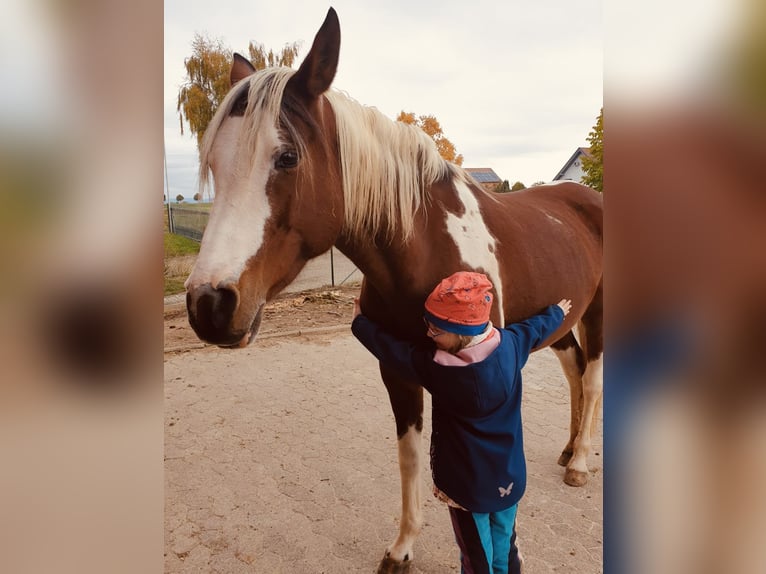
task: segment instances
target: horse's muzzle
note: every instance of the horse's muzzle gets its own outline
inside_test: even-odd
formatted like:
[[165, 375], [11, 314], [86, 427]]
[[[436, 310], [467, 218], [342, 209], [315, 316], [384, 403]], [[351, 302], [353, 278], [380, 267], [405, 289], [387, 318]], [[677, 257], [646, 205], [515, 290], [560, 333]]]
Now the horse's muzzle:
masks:
[[250, 329], [233, 329], [234, 314], [239, 304], [239, 294], [234, 287], [222, 286], [214, 289], [211, 284], [207, 283], [188, 289], [186, 299], [189, 322], [194, 331], [201, 340], [221, 346], [232, 346], [239, 345], [244, 339], [250, 335]]

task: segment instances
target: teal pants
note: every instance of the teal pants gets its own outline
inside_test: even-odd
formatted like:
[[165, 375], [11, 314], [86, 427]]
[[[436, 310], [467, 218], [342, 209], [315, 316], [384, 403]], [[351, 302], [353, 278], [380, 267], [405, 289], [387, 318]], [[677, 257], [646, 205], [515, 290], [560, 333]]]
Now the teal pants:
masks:
[[450, 515], [456, 540], [461, 552], [461, 574], [521, 574], [521, 561], [516, 543], [515, 520], [516, 522], [517, 504], [508, 509], [493, 513], [473, 513], [449, 507]]

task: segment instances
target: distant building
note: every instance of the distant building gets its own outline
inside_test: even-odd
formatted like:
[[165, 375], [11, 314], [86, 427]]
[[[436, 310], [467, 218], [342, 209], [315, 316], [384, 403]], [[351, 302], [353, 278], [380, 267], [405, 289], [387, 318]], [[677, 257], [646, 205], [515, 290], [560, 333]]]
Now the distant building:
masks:
[[494, 191], [498, 184], [502, 183], [502, 181], [492, 168], [464, 168], [466, 172], [470, 175], [487, 191]]
[[555, 177], [554, 176], [553, 181], [568, 180], [580, 183], [585, 173], [582, 167], [582, 156], [590, 156], [588, 148], [579, 147], [572, 155]]

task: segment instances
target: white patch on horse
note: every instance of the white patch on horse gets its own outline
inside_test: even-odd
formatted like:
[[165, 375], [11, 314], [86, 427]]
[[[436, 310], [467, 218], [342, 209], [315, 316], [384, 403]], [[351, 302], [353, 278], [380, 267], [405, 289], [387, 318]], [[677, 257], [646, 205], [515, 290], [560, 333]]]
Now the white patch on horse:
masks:
[[578, 439], [573, 457], [568, 467], [583, 472], [588, 473], [587, 459], [591, 450], [593, 425], [594, 417], [597, 417], [596, 408], [599, 398], [603, 391], [603, 352], [595, 359], [587, 363], [582, 379], [583, 389], [583, 411], [581, 415], [582, 419]]
[[563, 225], [563, 222], [557, 218], [551, 215], [546, 213], [546, 217], [551, 220], [560, 225]]
[[561, 363], [562, 369], [567, 379], [571, 381], [576, 381], [578, 387], [581, 383], [581, 377], [577, 363], [576, 353], [574, 347], [570, 347], [564, 350], [560, 350], [553, 347], [550, 347]]
[[[272, 160], [274, 152], [279, 146], [278, 132], [275, 127], [264, 128], [260, 135], [252, 159], [240, 150], [242, 118], [233, 116], [226, 119], [219, 130], [212, 148], [210, 164], [214, 167], [215, 183], [215, 198], [212, 211], [203, 237], [197, 262], [187, 282], [187, 286], [209, 283], [214, 287], [230, 282], [237, 282], [245, 268], [247, 260], [257, 253], [263, 243], [265, 227], [271, 211], [266, 192], [266, 187], [273, 165]], [[252, 162], [253, 168], [246, 167]]]
[[398, 441], [398, 453], [402, 493], [402, 512], [399, 529], [399, 534], [393, 544], [387, 549], [392, 559], [399, 561], [412, 560], [414, 543], [422, 527], [422, 512], [420, 479], [422, 448], [422, 433], [414, 425], [409, 427], [407, 431]]
[[499, 266], [496, 255], [497, 249], [496, 240], [487, 227], [482, 217], [477, 199], [465, 182], [456, 178], [453, 183], [459, 198], [465, 209], [465, 213], [459, 217], [452, 213], [447, 212], [446, 222], [448, 232], [452, 237], [458, 249], [463, 263], [474, 269], [481, 268], [488, 276], [495, 288], [497, 306], [501, 310], [498, 326], [504, 327], [503, 298], [503, 287], [500, 279]]

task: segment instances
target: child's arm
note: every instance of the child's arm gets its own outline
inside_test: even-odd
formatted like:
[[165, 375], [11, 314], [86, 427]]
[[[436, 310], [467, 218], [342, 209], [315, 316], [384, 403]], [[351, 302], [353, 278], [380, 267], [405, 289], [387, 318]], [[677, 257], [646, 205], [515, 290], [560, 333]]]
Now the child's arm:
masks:
[[351, 328], [354, 335], [378, 360], [405, 376], [418, 377], [413, 365], [413, 353], [416, 349], [411, 343], [400, 340], [386, 332], [382, 328], [362, 314], [357, 299], [354, 303], [354, 312]]
[[511, 333], [514, 338], [519, 355], [523, 359], [522, 364], [526, 362], [526, 356], [559, 328], [571, 308], [571, 301], [563, 298], [558, 304], [549, 306], [541, 313], [525, 320], [508, 326], [504, 328]]

